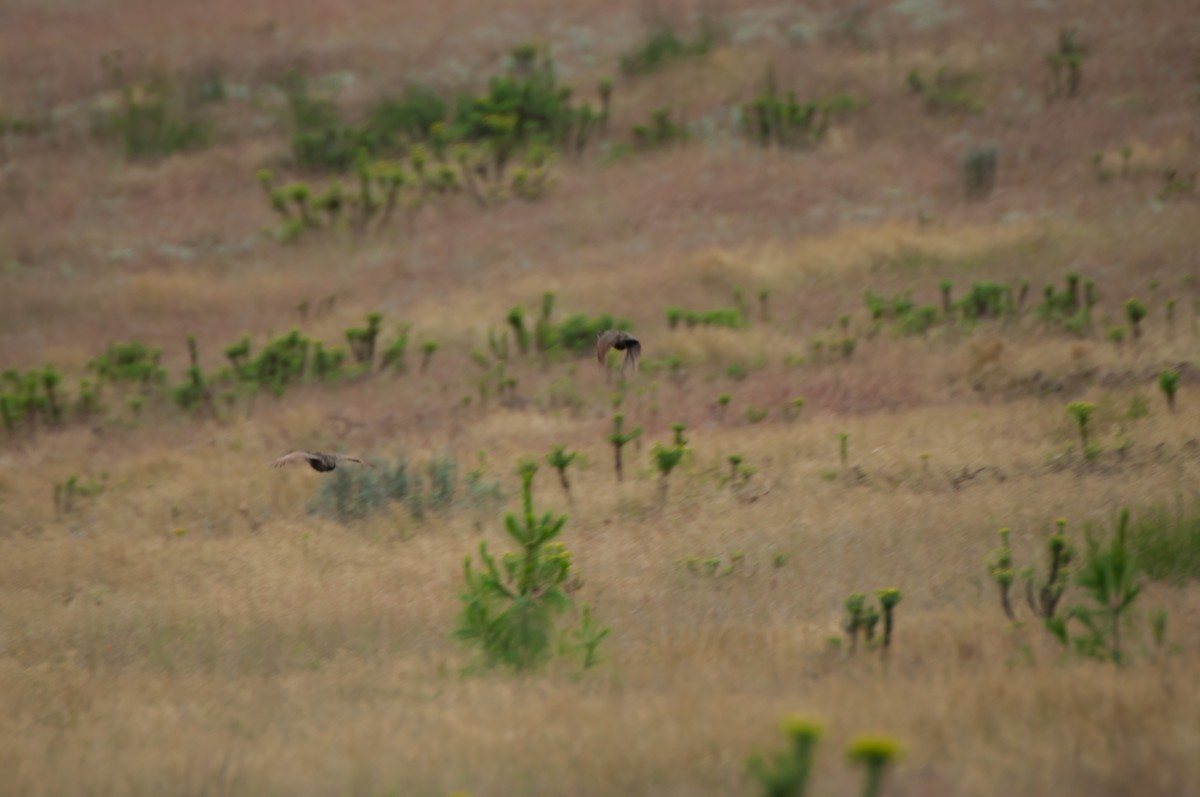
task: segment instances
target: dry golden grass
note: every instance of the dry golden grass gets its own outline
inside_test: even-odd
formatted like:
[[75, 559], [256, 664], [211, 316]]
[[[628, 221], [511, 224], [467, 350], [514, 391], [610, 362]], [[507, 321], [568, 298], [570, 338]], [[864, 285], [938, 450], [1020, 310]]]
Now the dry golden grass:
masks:
[[[780, 717], [802, 711], [826, 722], [812, 793], [853, 793], [860, 780], [842, 754], [851, 736], [868, 729], [895, 735], [907, 753], [884, 787], [886, 795], [1186, 795], [1199, 783], [1200, 586], [1149, 583], [1130, 630], [1137, 653], [1124, 668], [1070, 658], [1031, 620], [1010, 629], [983, 564], [1001, 526], [1011, 527], [1017, 564], [1041, 562], [1042, 541], [1060, 515], [1077, 544], [1087, 522], [1108, 528], [1121, 507], [1195, 509], [1200, 462], [1195, 391], [1200, 210], [1194, 196], [1154, 203], [1164, 168], [1196, 168], [1194, 46], [1200, 21], [1166, 0], [1110, 13], [1082, 0], [1017, 11], [969, 1], [926, 28], [903, 5], [871, 15], [865, 48], [828, 35], [793, 44], [788, 26], [837, 21], [842, 3], [816, 3], [801, 11], [745, 0], [721, 5], [732, 36], [709, 57], [617, 85], [614, 128], [622, 131], [668, 101], [714, 133], [691, 146], [614, 163], [563, 163], [551, 197], [481, 213], [464, 201], [426, 209], [413, 235], [278, 246], [260, 234], [272, 220], [252, 171], [268, 163], [286, 172], [287, 127], [277, 106], [228, 103], [213, 148], [136, 165], [86, 132], [86, 104], [114, 88], [96, 62], [121, 47], [133, 72], [158, 63], [188, 77], [218, 63], [233, 84], [261, 86], [297, 64], [311, 73], [353, 72], [344, 103], [357, 111], [415, 76], [447, 88], [470, 85], [522, 38], [547, 39], [575, 85], [589, 88], [643, 32], [643, 3], [379, 3], [158, 3], [16, 3], [0, 12], [0, 107], [60, 120], [43, 137], [0, 141], [0, 366], [59, 365], [71, 385], [108, 341], [136, 339], [161, 346], [174, 382], [186, 363], [185, 337], [195, 335], [207, 367], [244, 331], [259, 340], [293, 326], [329, 342], [373, 309], [442, 344], [428, 372], [301, 388], [206, 421], [154, 405], [137, 421], [117, 403], [109, 419], [0, 441], [0, 794], [443, 795], [752, 795], [745, 756], [781, 746]], [[569, 506], [548, 468], [535, 484], [537, 506], [570, 514], [564, 537], [598, 618], [613, 627], [601, 666], [581, 675], [563, 661], [529, 677], [459, 675], [470, 654], [451, 639], [465, 554], [505, 544], [499, 518], [517, 496], [516, 460], [564, 443], [583, 452]], [[626, 482], [616, 485], [608, 443], [614, 389], [590, 361], [510, 360], [518, 400], [480, 406], [471, 356], [514, 303], [532, 309], [552, 289], [559, 314], [608, 312], [632, 320], [646, 351], [620, 410], [646, 433], [626, 450]], [[344, 526], [307, 512], [323, 476], [267, 467], [284, 450], [340, 446], [383, 458], [453, 456], [465, 471], [481, 452], [508, 499], [499, 510], [463, 506], [418, 520], [399, 507]], [[1031, 280], [1030, 304], [1074, 270], [1099, 285], [1096, 329], [1081, 338], [1047, 329], [1033, 318], [909, 337], [871, 332], [865, 290], [937, 304], [939, 280]], [[805, 95], [851, 90], [872, 100], [814, 153], [761, 152], [732, 136], [729, 108], [758, 88], [768, 63]], [[904, 591], [891, 659], [835, 651], [846, 594], [894, 586]], [[988, 113], [968, 119], [932, 119], [902, 87], [907, 70], [947, 64], [980, 72]], [[1045, 102], [1043, 61], [1060, 27], [1072, 23], [1092, 48], [1079, 102]], [[988, 201], [964, 204], [957, 162], [972, 140], [1000, 141], [1000, 183]], [[728, 307], [742, 289], [756, 318], [745, 330], [668, 329], [663, 309]], [[649, 451], [684, 421], [692, 450], [662, 507]], [[1104, 338], [1134, 294], [1151, 307], [1143, 340], [1118, 348]], [[859, 344], [850, 362], [812, 363], [813, 338], [840, 338], [842, 316]], [[1103, 452], [1085, 462], [1065, 403], [1095, 402], [1092, 433]], [[106, 489], [59, 513], [52, 488], [71, 475], [105, 480]], [[1177, 412], [1168, 412], [1154, 382], [1158, 369], [1187, 362]], [[743, 497], [718, 482], [734, 452], [757, 470]], [[692, 574], [687, 559], [745, 555], [730, 575]], [[1150, 646], [1145, 614], [1167, 609], [1169, 652]], [[1089, 156], [1120, 172], [1122, 146], [1131, 146], [1130, 171], [1101, 184]], [[661, 13], [691, 25], [699, 5], [665, 3]], [[302, 321], [297, 306], [328, 297], [333, 309]], [[759, 289], [770, 289], [770, 322], [757, 317]], [[798, 420], [781, 413], [794, 397], [807, 400]], [[1148, 402], [1149, 417], [1128, 417], [1135, 396]], [[1163, 321], [1167, 298], [1178, 300], [1175, 328]], [[849, 434], [849, 462], [839, 464], [840, 433]]]

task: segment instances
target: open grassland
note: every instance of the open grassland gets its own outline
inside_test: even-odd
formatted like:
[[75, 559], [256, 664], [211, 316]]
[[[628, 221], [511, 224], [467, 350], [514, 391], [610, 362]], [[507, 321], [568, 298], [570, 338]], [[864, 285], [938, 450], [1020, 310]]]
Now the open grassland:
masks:
[[[905, 752], [884, 782], [885, 795], [1192, 795], [1200, 782], [1200, 397], [1200, 140], [1200, 20], [1182, 2], [1148, 2], [775, 4], [478, 2], [14, 2], [0, 9], [0, 262], [0, 371], [56, 367], [63, 416], [45, 409], [0, 430], [0, 795], [92, 795], [733, 795], [761, 793], [746, 756], [782, 748], [781, 717], [800, 712], [825, 726], [809, 794], [855, 794], [863, 778], [844, 750], [863, 731], [894, 736]], [[443, 91], [480, 92], [516, 44], [549, 43], [562, 80], [590, 98], [601, 78], [616, 77], [607, 132], [583, 154], [556, 158], [546, 195], [481, 209], [463, 193], [428, 202], [405, 223], [372, 232], [310, 230], [286, 244], [255, 170], [323, 185], [329, 173], [293, 162], [286, 76], [305, 74], [353, 121], [415, 80]], [[528, 674], [462, 674], [473, 653], [454, 637], [466, 555], [511, 548], [501, 518], [520, 504], [516, 463], [558, 445], [578, 450], [568, 498], [545, 463], [533, 484], [537, 510], [566, 514], [574, 599], [612, 629], [593, 668], [563, 656]], [[1131, 510], [1144, 587], [1124, 620], [1121, 664], [1064, 648], [1028, 609], [1021, 579], [1012, 586], [1018, 625], [1007, 621], [987, 562], [1008, 527], [1014, 569], [1044, 564], [1057, 517], [1082, 566], [1086, 528], [1108, 540], [1123, 506]], [[248, 333], [255, 353], [292, 328], [332, 349], [372, 311], [383, 315], [377, 355], [408, 329], [407, 367], [347, 368], [271, 390], [230, 375], [225, 349]], [[157, 68], [182, 86], [222, 84], [206, 144], [160, 157], [128, 158], [101, 123]], [[555, 325], [576, 314], [624, 319], [645, 345], [640, 371], [623, 382], [585, 350], [521, 353], [507, 314], [520, 304], [530, 331], [549, 292]], [[762, 147], [738, 130], [735, 111], [761, 91], [767, 73], [805, 99], [845, 93], [868, 101], [803, 148]], [[334, 474], [266, 467], [280, 453], [304, 447], [408, 465], [427, 490], [337, 516]], [[108, 345], [133, 340], [161, 349], [162, 385], [106, 384], [92, 406], [80, 390]], [[902, 591], [891, 648], [849, 650], [844, 599], [891, 586]], [[658, 24], [694, 37], [707, 18], [719, 31], [706, 51], [623, 77], [616, 67]], [[1088, 48], [1077, 97], [1054, 96], [1046, 57], [1071, 25]], [[944, 68], [967, 81], [956, 111], [933, 114], [906, 78]], [[630, 130], [665, 105], [692, 135], [674, 146], [634, 147]], [[966, 201], [963, 159], [993, 143], [999, 154], [994, 190]], [[652, 452], [685, 423], [688, 450], [664, 493]], [[172, 391], [188, 379], [190, 336], [214, 395], [189, 405]], [[624, 480], [613, 469], [613, 412], [643, 433], [624, 448]], [[671, 312], [727, 310], [734, 326], [671, 323]], [[1084, 441], [1067, 405], [1091, 405]], [[1159, 385], [1163, 370], [1179, 373], [1173, 407]], [[972, 310], [970, 290], [990, 283], [1000, 289]], [[1062, 609], [1087, 602], [1086, 590], [1071, 582]], [[453, 494], [435, 493], [438, 474], [452, 473]], [[1147, 315], [1134, 325], [1127, 301], [1137, 298]], [[732, 455], [748, 470], [730, 479]]]

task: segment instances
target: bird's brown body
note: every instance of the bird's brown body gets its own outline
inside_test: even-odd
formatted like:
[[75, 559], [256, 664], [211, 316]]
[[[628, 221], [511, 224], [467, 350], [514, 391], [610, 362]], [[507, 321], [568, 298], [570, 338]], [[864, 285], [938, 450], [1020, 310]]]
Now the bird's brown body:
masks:
[[641, 353], [641, 342], [622, 330], [608, 330], [599, 334], [597, 338], [597, 357], [599, 364], [603, 367], [606, 363], [606, 357], [610, 348], [625, 352], [625, 357], [623, 361], [621, 371], [623, 376], [627, 367], [631, 366], [636, 372], [638, 358]]
[[322, 473], [335, 470], [339, 462], [350, 462], [369, 465], [367, 467], [375, 467], [358, 458], [339, 454], [329, 454], [321, 452], [295, 451], [277, 458], [272, 464], [273, 467], [278, 468], [293, 462], [306, 462], [315, 470]]

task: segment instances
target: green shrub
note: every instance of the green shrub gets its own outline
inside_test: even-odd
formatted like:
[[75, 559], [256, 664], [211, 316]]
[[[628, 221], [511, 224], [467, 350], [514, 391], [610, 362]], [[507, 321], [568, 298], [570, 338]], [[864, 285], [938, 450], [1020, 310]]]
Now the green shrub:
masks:
[[644, 150], [665, 148], [687, 140], [688, 134], [684, 126], [671, 119], [671, 110], [666, 107], [660, 107], [652, 111], [651, 118], [648, 123], [634, 125], [632, 129], [633, 142], [636, 147]]
[[762, 146], [777, 146], [793, 148], [805, 148], [819, 143], [825, 136], [832, 121], [837, 117], [864, 108], [867, 102], [848, 94], [837, 94], [821, 99], [798, 102], [794, 90], [782, 95], [777, 90], [773, 70], [768, 75], [765, 88], [756, 98], [741, 108], [743, 133]]
[[111, 343], [104, 352], [87, 366], [96, 373], [100, 382], [119, 383], [128, 383], [146, 385], [163, 382], [167, 376], [165, 370], [158, 365], [162, 350], [133, 341], [128, 343]]
[[[477, 665], [485, 668], [504, 666], [520, 672], [533, 668], [550, 658], [558, 617], [571, 607], [572, 601], [566, 591], [566, 584], [571, 572], [571, 555], [561, 544], [554, 541], [562, 532], [567, 517], [548, 514], [535, 518], [532, 496], [532, 483], [538, 465], [527, 461], [521, 466], [523, 510], [522, 518], [510, 512], [505, 518], [505, 529], [518, 551], [504, 554], [499, 562], [488, 551], [486, 541], [480, 543], [479, 554], [481, 569], [476, 572], [468, 555], [464, 565], [465, 588], [460, 595], [462, 606], [454, 635], [479, 651]], [[585, 651], [585, 667], [595, 662], [596, 647], [609, 631], [591, 622], [590, 611], [585, 611], [583, 621], [577, 633], [577, 645]]]
[[[1075, 575], [1075, 581], [1091, 600], [1090, 604], [1073, 605], [1065, 614], [1048, 621], [1048, 627], [1063, 644], [1073, 643], [1076, 651], [1084, 655], [1122, 662], [1121, 622], [1141, 591], [1140, 567], [1128, 543], [1129, 510], [1122, 509], [1114, 536], [1105, 544], [1099, 543], [1087, 529], [1087, 546], [1083, 561]], [[1084, 633], [1072, 636], [1070, 629], [1071, 620], [1083, 626]]]
[[1170, 411], [1174, 412], [1175, 408], [1175, 400], [1180, 378], [1180, 371], [1173, 369], [1164, 369], [1159, 373], [1158, 382], [1160, 388], [1167, 400]]

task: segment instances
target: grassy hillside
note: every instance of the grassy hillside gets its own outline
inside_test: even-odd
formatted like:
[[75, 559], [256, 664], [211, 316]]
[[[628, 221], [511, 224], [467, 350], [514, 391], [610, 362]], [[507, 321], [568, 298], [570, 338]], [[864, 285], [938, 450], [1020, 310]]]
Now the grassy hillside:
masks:
[[[718, 795], [765, 793], [746, 760], [787, 746], [779, 721], [797, 713], [822, 724], [809, 794], [856, 793], [865, 774], [845, 753], [860, 733], [886, 734], [904, 750], [883, 781], [884, 795], [1186, 795], [1198, 780], [1200, 538], [1198, 413], [1200, 21], [1180, 3], [804, 3], [478, 2], [185, 4], [138, 2], [15, 4], [0, 13], [0, 709], [0, 792], [17, 794]], [[608, 634], [592, 667], [565, 653], [528, 672], [470, 671], [476, 652], [457, 638], [466, 557], [513, 550], [503, 516], [520, 510], [520, 460], [542, 461], [533, 486], [536, 513], [565, 514], [570, 628], [586, 603]], [[1116, 625], [1087, 589], [1089, 538], [1110, 545], [1125, 507], [1139, 592]], [[900, 590], [891, 645], [849, 639], [846, 598]], [[1036, 605], [1058, 519], [1073, 557], [1051, 591], [1070, 640], [1064, 646], [1026, 602], [1025, 566]], [[617, 353], [600, 369], [591, 344], [597, 329], [620, 324], [643, 341], [641, 369], [622, 380]], [[269, 469], [273, 458], [299, 447], [360, 455], [378, 469]], [[544, 456], [561, 444], [576, 452], [567, 495]], [[623, 448], [623, 480], [614, 473], [613, 414], [641, 433]], [[654, 451], [671, 451], [677, 423], [687, 440], [679, 466], [664, 479]], [[1009, 574], [1014, 622], [1005, 616], [997, 577]]]

